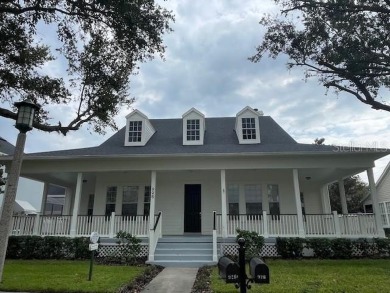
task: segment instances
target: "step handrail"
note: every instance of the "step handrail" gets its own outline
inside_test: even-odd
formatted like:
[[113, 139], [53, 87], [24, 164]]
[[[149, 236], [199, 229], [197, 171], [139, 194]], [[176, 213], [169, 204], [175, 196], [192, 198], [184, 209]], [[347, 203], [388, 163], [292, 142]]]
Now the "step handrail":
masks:
[[154, 255], [155, 251], [159, 238], [163, 237], [162, 236], [162, 213], [161, 210], [158, 214], [157, 218], [153, 227], [153, 229], [150, 229], [149, 238], [149, 261], [154, 261]]
[[157, 218], [154, 225], [153, 230], [154, 231], [155, 231], [160, 220], [160, 219], [162, 212], [160, 211], [157, 216]]

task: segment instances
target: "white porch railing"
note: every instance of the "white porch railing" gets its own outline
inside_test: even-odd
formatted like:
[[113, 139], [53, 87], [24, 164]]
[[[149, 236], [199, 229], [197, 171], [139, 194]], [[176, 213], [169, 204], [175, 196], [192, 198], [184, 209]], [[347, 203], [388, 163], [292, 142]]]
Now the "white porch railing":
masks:
[[[356, 238], [363, 237], [378, 237], [378, 233], [374, 214], [355, 214], [341, 215], [335, 214], [307, 214], [303, 216], [304, 229], [305, 233], [304, 237], [352, 237]], [[299, 237], [298, 216], [293, 214], [270, 215], [265, 213], [258, 215], [227, 215], [227, 231], [228, 237], [234, 237], [237, 235], [236, 230], [239, 229], [257, 232], [265, 237]], [[218, 236], [222, 235], [222, 217], [218, 213], [216, 227]]]
[[39, 226], [37, 232], [38, 235], [51, 236], [68, 236], [70, 232], [71, 216], [40, 216], [39, 219]]
[[[102, 215], [84, 216], [77, 216], [77, 223], [76, 236], [88, 236], [93, 232], [97, 232], [103, 237], [115, 237], [116, 233], [120, 231], [125, 231], [135, 236], [142, 237], [148, 237], [149, 227], [149, 216], [115, 216], [115, 213], [109, 216]], [[48, 216], [32, 215], [26, 216], [13, 216], [11, 226], [10, 234], [15, 236], [28, 235], [55, 236], [70, 236], [71, 220], [72, 216]]]
[[103, 237], [114, 237], [120, 231], [124, 231], [138, 237], [146, 237], [148, 234], [149, 220], [149, 216], [140, 215], [132, 216], [124, 216], [116, 215], [113, 213], [109, 216], [104, 215], [82, 216], [78, 216], [77, 229], [77, 236], [89, 236], [93, 232], [97, 232]]
[[13, 216], [12, 218], [10, 235], [16, 235], [14, 236], [25, 235], [33, 235], [34, 233], [34, 227], [36, 226], [37, 222], [37, 215], [24, 215], [22, 216]]

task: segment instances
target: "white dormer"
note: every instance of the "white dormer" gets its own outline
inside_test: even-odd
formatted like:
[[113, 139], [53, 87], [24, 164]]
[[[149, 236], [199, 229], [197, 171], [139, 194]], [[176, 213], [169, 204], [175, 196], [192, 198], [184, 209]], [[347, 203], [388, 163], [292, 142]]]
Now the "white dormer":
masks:
[[144, 146], [149, 140], [156, 131], [150, 122], [147, 116], [138, 110], [135, 110], [126, 116], [126, 124], [125, 141], [124, 146]]
[[194, 108], [192, 108], [182, 115], [183, 121], [183, 145], [204, 145], [205, 120], [205, 116], [201, 112]]
[[260, 134], [259, 121], [258, 117], [263, 115], [262, 112], [258, 112], [257, 109], [253, 109], [249, 105], [236, 114], [236, 123], [235, 128], [238, 139], [240, 144], [256, 144], [260, 143]]

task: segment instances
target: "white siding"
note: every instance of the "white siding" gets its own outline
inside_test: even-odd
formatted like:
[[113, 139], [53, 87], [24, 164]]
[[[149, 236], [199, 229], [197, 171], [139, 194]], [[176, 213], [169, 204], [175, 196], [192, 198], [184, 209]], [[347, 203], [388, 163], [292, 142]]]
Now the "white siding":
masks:
[[378, 202], [383, 202], [390, 201], [390, 172], [387, 172], [384, 176], [380, 183], [378, 184], [377, 189], [378, 198]]

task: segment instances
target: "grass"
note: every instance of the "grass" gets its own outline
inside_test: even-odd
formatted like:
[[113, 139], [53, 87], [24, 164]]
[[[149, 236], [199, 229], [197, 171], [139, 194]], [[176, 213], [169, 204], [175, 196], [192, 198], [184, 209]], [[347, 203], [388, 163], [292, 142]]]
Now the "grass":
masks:
[[[270, 270], [270, 284], [266, 284], [262, 285], [252, 284], [252, 289], [247, 292], [298, 292], [303, 293], [326, 292], [389, 292], [390, 284], [390, 259], [373, 260], [369, 259], [363, 260], [267, 260], [266, 262]], [[213, 292], [230, 292], [238, 293], [233, 284], [225, 284], [218, 275], [218, 269], [214, 268], [211, 275], [211, 288]]]
[[94, 265], [92, 277], [92, 281], [88, 281], [89, 267], [89, 261], [36, 260], [6, 260], [3, 277], [3, 281], [0, 285], [0, 291], [17, 291], [40, 292], [117, 292], [119, 288], [133, 280], [144, 272], [145, 267], [119, 266]]

